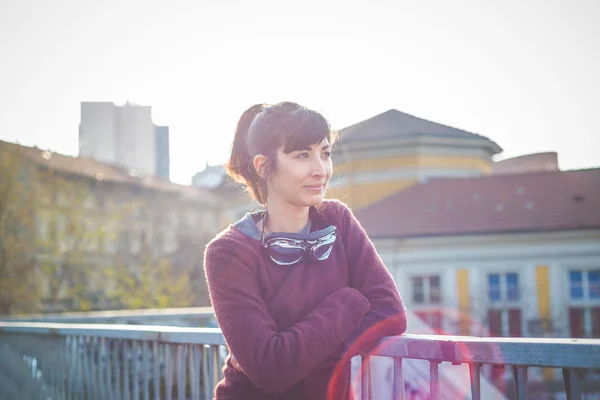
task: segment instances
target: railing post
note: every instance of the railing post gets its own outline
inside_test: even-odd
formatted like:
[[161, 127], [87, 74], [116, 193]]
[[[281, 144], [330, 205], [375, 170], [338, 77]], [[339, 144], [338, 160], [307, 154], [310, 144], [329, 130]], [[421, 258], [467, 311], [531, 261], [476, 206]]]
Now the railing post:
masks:
[[67, 397], [68, 400], [75, 400], [76, 381], [78, 372], [78, 364], [77, 345], [76, 336], [67, 336], [67, 347], [69, 350], [68, 354], [69, 354], [68, 372], [67, 381], [68, 382], [67, 389], [68, 396]]
[[178, 400], [185, 400], [185, 385], [186, 381], [185, 354], [185, 345], [181, 344], [177, 344], [177, 384]]
[[123, 400], [130, 400], [130, 366], [128, 354], [129, 354], [129, 341], [125, 339], [122, 343], [122, 348], [123, 370]]
[[393, 400], [405, 400], [406, 398], [404, 377], [403, 374], [403, 359], [394, 357], [394, 376], [393, 383], [394, 387]]
[[176, 345], [170, 344], [165, 344], [165, 364], [166, 396], [166, 400], [172, 400], [173, 380], [173, 359], [172, 348]]
[[212, 364], [212, 385], [213, 389], [216, 384], [217, 384], [220, 379], [220, 372], [219, 363], [220, 359], [219, 352], [219, 346], [215, 345], [211, 345], [210, 348], [210, 356], [212, 360], [211, 362]]
[[372, 400], [372, 388], [370, 356], [361, 356], [361, 368], [360, 366], [361, 373], [361, 400]]
[[154, 341], [153, 344], [153, 382], [154, 396], [154, 400], [160, 400], [160, 389], [161, 385], [160, 372], [160, 349], [162, 346], [158, 341]]
[[[93, 391], [92, 370], [92, 364], [89, 344], [91, 339], [88, 337], [82, 337], [83, 354], [84, 376], [84, 385], [82, 385], [85, 389], [84, 398], [93, 399], [92, 395]], [[86, 392], [90, 396], [85, 396]]]
[[105, 338], [98, 338], [95, 342], [97, 353], [98, 384], [99, 388], [99, 394], [102, 399], [107, 399], [107, 387], [108, 381], [107, 377], [109, 368], [106, 368], [108, 360], [105, 350]]
[[513, 369], [514, 378], [516, 386], [517, 396], [518, 400], [528, 400], [528, 387], [527, 370], [527, 366], [514, 366]]
[[563, 378], [565, 385], [565, 389], [567, 400], [582, 400], [582, 392], [581, 385], [582, 381], [580, 373], [576, 369], [570, 368], [565, 368], [562, 370], [563, 374]]
[[150, 361], [150, 350], [148, 341], [144, 340], [142, 343], [143, 367], [142, 366], [143, 376], [143, 400], [150, 400], [150, 378], [151, 374]]
[[132, 378], [133, 390], [133, 400], [140, 400], [140, 389], [139, 380], [140, 370], [139, 347], [139, 343], [136, 339], [131, 343], [133, 362], [133, 374]]
[[191, 345], [191, 351], [189, 357], [189, 369], [191, 389], [192, 400], [200, 400], [200, 376], [201, 378], [200, 369], [200, 361], [199, 354], [198, 345]]
[[471, 387], [471, 392], [472, 400], [481, 400], [481, 390], [480, 373], [480, 369], [481, 365], [478, 363], [468, 363]]
[[105, 362], [107, 373], [106, 377], [107, 381], [106, 393], [107, 393], [109, 399], [114, 399], [113, 377], [112, 364], [113, 354], [111, 350], [112, 346], [111, 345], [112, 341], [110, 339], [106, 344], [106, 339], [102, 337], [102, 345], [103, 351], [106, 356], [106, 362]]
[[439, 373], [439, 361], [430, 361], [430, 400], [440, 400], [440, 396]]
[[123, 354], [121, 350], [120, 341], [115, 339], [113, 342], [113, 362], [115, 373], [114, 398], [118, 400], [123, 400], [121, 386], [121, 367], [123, 358]]
[[209, 361], [207, 353], [207, 348], [203, 345], [199, 345], [198, 347], [201, 364], [202, 387], [204, 395], [206, 399], [212, 398], [212, 388], [210, 383], [209, 364], [208, 366]]

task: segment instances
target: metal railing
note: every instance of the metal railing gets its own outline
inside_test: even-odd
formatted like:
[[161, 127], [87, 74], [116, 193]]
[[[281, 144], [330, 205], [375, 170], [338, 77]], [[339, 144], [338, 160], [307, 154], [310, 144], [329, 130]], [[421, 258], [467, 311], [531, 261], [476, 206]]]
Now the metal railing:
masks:
[[[417, 382], [418, 390], [427, 392], [427, 399], [436, 400], [441, 399], [470, 398], [474, 400], [493, 398], [505, 398], [528, 399], [531, 389], [528, 383], [529, 371], [540, 372], [539, 368], [561, 369], [564, 383], [564, 391], [567, 399], [582, 399], [583, 380], [586, 375], [593, 375], [595, 370], [600, 369], [600, 340], [594, 339], [503, 338], [487, 338], [439, 335], [407, 335], [383, 338], [375, 350], [371, 354], [363, 356], [360, 371], [352, 380], [360, 380], [361, 399], [410, 399], [405, 392], [407, 386], [414, 387], [418, 377], [425, 375], [413, 361], [420, 360], [429, 364], [429, 381], [427, 385]], [[504, 382], [499, 391], [482, 394], [482, 381], [481, 370], [483, 366], [490, 366], [495, 369], [510, 368], [514, 382]], [[381, 380], [375, 385], [375, 376], [371, 373], [372, 358], [386, 357], [391, 364], [391, 380], [383, 385]], [[592, 389], [600, 398], [600, 381], [594, 380]], [[442, 387], [442, 366], [445, 370], [447, 387]], [[382, 385], [388, 393], [374, 393], [374, 388], [382, 389]], [[537, 386], [547, 386], [552, 384], [542, 379]], [[414, 382], [406, 384], [406, 377]], [[452, 376], [447, 375], [454, 369]]]
[[109, 310], [101, 311], [47, 313], [39, 314], [29, 314], [6, 316], [0, 315], [0, 321], [15, 322], [73, 323], [86, 324], [107, 324], [150, 325], [173, 326], [196, 327], [218, 327], [217, 322], [212, 307], [182, 307], [178, 308], [144, 309]]
[[[115, 325], [0, 322], [0, 399], [39, 399], [210, 399], [216, 382], [221, 378], [221, 370], [226, 352], [224, 339], [219, 329]], [[411, 399], [411, 393], [420, 393], [421, 399], [471, 399], [507, 398], [506, 393], [482, 394], [481, 366], [507, 367], [514, 372], [514, 393], [509, 398], [528, 399], [528, 372], [539, 367], [561, 368], [567, 399], [582, 399], [582, 381], [584, 374], [600, 368], [600, 340], [583, 339], [485, 338], [405, 334], [401, 336], [383, 338], [373, 352], [361, 357], [353, 375], [354, 387], [361, 399]]]
[[220, 330], [215, 328], [181, 328], [175, 327], [83, 324], [59, 324], [0, 322], [0, 399], [120, 399], [124, 400], [153, 399], [210, 399], [216, 382], [220, 379], [221, 369], [225, 352], [225, 342]]

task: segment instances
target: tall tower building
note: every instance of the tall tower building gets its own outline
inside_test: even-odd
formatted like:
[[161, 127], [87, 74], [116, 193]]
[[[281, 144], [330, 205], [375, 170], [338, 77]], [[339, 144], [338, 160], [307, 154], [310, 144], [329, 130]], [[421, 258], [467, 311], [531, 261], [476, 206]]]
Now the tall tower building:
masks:
[[169, 126], [155, 126], [156, 150], [156, 175], [163, 178], [169, 179], [170, 175], [170, 160], [169, 137]]
[[141, 175], [158, 175], [169, 179], [169, 129], [165, 126], [157, 127], [152, 123], [151, 106], [141, 106], [128, 103], [123, 106], [117, 106], [110, 102], [81, 102], [81, 120], [79, 130], [79, 156], [93, 158], [99, 161], [118, 165], [134, 170]]

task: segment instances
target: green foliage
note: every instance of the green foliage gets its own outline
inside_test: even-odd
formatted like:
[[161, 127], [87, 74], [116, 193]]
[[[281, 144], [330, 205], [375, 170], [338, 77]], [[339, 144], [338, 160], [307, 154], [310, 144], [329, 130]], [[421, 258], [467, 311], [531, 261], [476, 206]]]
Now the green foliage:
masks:
[[16, 312], [28, 312], [35, 311], [39, 306], [36, 294], [37, 287], [35, 277], [35, 244], [34, 191], [28, 186], [25, 178], [32, 170], [20, 154], [0, 147], [0, 314], [8, 314]]
[[0, 315], [52, 311], [83, 311], [113, 308], [150, 308], [179, 307], [208, 304], [202, 269], [202, 253], [206, 239], [190, 236], [168, 252], [157, 249], [152, 243], [145, 243], [140, 249], [122, 248], [122, 236], [133, 233], [134, 227], [145, 226], [157, 232], [175, 228], [164, 220], [164, 210], [177, 208], [173, 198], [133, 190], [125, 185], [107, 190], [109, 184], [92, 179], [63, 174], [36, 164], [19, 151], [19, 146], [4, 146], [0, 142]]

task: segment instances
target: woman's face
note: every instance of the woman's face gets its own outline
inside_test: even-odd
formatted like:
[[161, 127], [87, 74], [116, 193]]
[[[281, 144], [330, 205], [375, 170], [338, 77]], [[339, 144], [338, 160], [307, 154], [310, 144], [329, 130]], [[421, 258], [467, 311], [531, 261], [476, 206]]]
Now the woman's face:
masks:
[[285, 154], [282, 148], [278, 149], [276, 156], [277, 160], [275, 169], [267, 183], [269, 202], [276, 201], [282, 201], [296, 206], [305, 207], [315, 206], [323, 201], [326, 189], [333, 170], [331, 155], [331, 147], [326, 137], [321, 143], [312, 145], [308, 148]]

